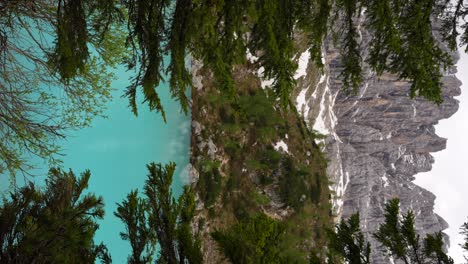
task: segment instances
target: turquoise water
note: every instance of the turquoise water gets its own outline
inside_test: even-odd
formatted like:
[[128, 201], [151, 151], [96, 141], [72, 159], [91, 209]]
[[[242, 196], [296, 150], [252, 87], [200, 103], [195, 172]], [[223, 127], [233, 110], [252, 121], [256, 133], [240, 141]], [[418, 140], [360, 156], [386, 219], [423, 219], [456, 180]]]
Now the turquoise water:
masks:
[[[124, 230], [124, 226], [113, 214], [116, 208], [116, 203], [121, 201], [131, 189], [142, 188], [147, 172], [145, 165], [153, 161], [164, 163], [172, 161], [176, 162], [177, 168], [173, 186], [176, 192], [180, 191], [184, 177], [188, 176], [187, 169], [189, 154], [189, 146], [190, 118], [179, 111], [179, 104], [170, 98], [167, 86], [158, 87], [167, 115], [167, 124], [163, 121], [160, 114], [148, 111], [146, 105], [141, 105], [138, 118], [134, 116], [128, 107], [128, 102], [126, 98], [121, 98], [122, 89], [114, 92], [114, 100], [109, 104], [108, 119], [97, 119], [91, 128], [81, 131], [63, 145], [64, 151], [67, 155], [64, 159], [64, 164], [76, 171], [91, 170], [92, 175], [89, 186], [90, 191], [103, 196], [106, 206], [106, 215], [95, 238], [96, 242], [103, 241], [107, 244], [113, 259], [113, 263], [124, 263], [130, 250], [129, 243], [120, 239], [119, 232]], [[120, 78], [113, 87], [127, 87], [128, 75], [119, 72]]]
[[[190, 124], [190, 117], [180, 112], [179, 103], [170, 98], [167, 86], [162, 85], [158, 90], [167, 115], [167, 124], [163, 121], [159, 113], [149, 112], [145, 104], [139, 106], [139, 116], [135, 117], [128, 107], [128, 99], [121, 97], [128, 82], [130, 75], [122, 69], [117, 70], [118, 79], [113, 84], [113, 100], [108, 103], [108, 109], [105, 114], [109, 118], [96, 118], [93, 122], [91, 127], [72, 133], [62, 145], [63, 161], [64, 170], [70, 168], [77, 174], [88, 168], [92, 173], [88, 190], [104, 197], [106, 214], [104, 220], [99, 222], [100, 227], [95, 238], [96, 243], [104, 242], [108, 247], [114, 263], [125, 263], [130, 250], [129, 242], [120, 240], [119, 232], [124, 231], [124, 226], [113, 214], [116, 208], [116, 203], [122, 201], [130, 190], [137, 188], [141, 190], [147, 174], [146, 165], [151, 162], [157, 162], [166, 163], [172, 161], [176, 162], [177, 168], [173, 185], [175, 194], [180, 193], [183, 184], [188, 176], [187, 167], [189, 160]], [[3, 175], [0, 181], [4, 187], [7, 176]], [[36, 181], [41, 182], [43, 178], [39, 177]], [[44, 172], [48, 169], [44, 167], [40, 169]]]

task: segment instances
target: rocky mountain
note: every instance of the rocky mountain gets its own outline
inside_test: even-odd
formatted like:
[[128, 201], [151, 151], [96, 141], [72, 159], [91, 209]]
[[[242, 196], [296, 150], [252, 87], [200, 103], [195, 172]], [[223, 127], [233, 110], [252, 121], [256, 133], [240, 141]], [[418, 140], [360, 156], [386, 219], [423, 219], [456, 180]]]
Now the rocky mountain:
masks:
[[[413, 183], [416, 173], [430, 171], [434, 159], [430, 153], [442, 150], [446, 147], [446, 140], [436, 135], [434, 126], [442, 119], [448, 118], [458, 110], [458, 101], [454, 97], [460, 95], [461, 82], [455, 77], [456, 67], [451, 67], [443, 77], [443, 103], [437, 105], [422, 98], [409, 98], [411, 83], [386, 73], [378, 77], [365, 63], [370, 37], [364, 26], [359, 26], [359, 33], [362, 50], [364, 81], [357, 94], [349, 94], [343, 90], [340, 76], [342, 69], [339, 51], [331, 41], [327, 41], [323, 50], [324, 69], [319, 70], [311, 60], [309, 51], [303, 49], [296, 57], [299, 66], [295, 75], [297, 86], [292, 96], [299, 114], [294, 111], [284, 112], [264, 100], [272, 81], [262, 79], [262, 71], [255, 68], [256, 59], [255, 54], [246, 54], [248, 63], [235, 67], [234, 76], [238, 86], [240, 102], [244, 102], [249, 118], [242, 122], [220, 93], [215, 92], [212, 75], [202, 67], [199, 61], [193, 60], [192, 65], [195, 87], [192, 91], [191, 180], [197, 191], [197, 211], [193, 229], [202, 236], [205, 263], [222, 263], [227, 261], [210, 235], [214, 230], [226, 229], [239, 219], [239, 211], [262, 212], [274, 219], [295, 224], [295, 228], [287, 231], [294, 242], [292, 256], [323, 244], [323, 229], [332, 224], [328, 216], [335, 216], [335, 220], [348, 217], [359, 211], [361, 222], [361, 228], [373, 247], [372, 263], [390, 263], [394, 261], [384, 255], [371, 235], [384, 220], [384, 206], [387, 200], [398, 197], [403, 211], [412, 210], [416, 218], [416, 228], [422, 235], [443, 230], [449, 227], [443, 218], [434, 213], [434, 194]], [[310, 178], [305, 186], [319, 189], [331, 182], [332, 211], [328, 206], [328, 192], [318, 192], [320, 197], [308, 201], [305, 195], [299, 195], [300, 201], [309, 211], [294, 210], [285, 201], [280, 187], [281, 181], [292, 187], [293, 170], [285, 171], [285, 160], [294, 161], [296, 168], [307, 168]], [[328, 164], [327, 168], [319, 148], [326, 153]], [[302, 41], [299, 33], [297, 44], [300, 51]], [[458, 54], [453, 54], [454, 61], [458, 61]], [[315, 189], [304, 192], [317, 193]], [[304, 227], [299, 233], [296, 227]], [[305, 185], [299, 181], [297, 187]]]
[[[410, 83], [388, 74], [378, 77], [364, 64], [364, 82], [357, 95], [349, 95], [341, 89], [340, 74], [341, 68], [339, 51], [329, 42], [323, 51], [325, 66], [323, 73], [319, 74], [312, 63], [308, 63], [308, 51], [304, 51], [299, 59], [299, 65], [306, 68], [306, 74], [300, 78], [295, 92], [296, 106], [310, 127], [325, 135], [324, 147], [330, 162], [327, 170], [329, 178], [333, 183], [332, 189], [335, 194], [333, 205], [337, 216], [345, 218], [358, 211], [361, 218], [361, 227], [371, 242], [373, 250], [372, 263], [387, 263], [391, 262], [381, 253], [375, 240], [370, 236], [383, 220], [383, 209], [386, 201], [395, 197], [400, 198], [402, 211], [412, 209], [416, 217], [416, 227], [422, 233], [431, 233], [446, 229], [448, 225], [440, 216], [434, 213], [434, 201], [436, 197], [430, 192], [413, 183], [415, 173], [430, 171], [434, 160], [430, 153], [442, 150], [446, 147], [446, 139], [438, 136], [434, 127], [439, 120], [448, 118], [458, 110], [458, 101], [454, 97], [460, 94], [460, 81], [455, 77], [456, 67], [452, 67], [443, 78], [443, 104], [437, 105], [420, 98], [409, 98]], [[361, 43], [363, 59], [366, 60], [366, 48], [369, 38], [365, 29], [360, 29]], [[453, 54], [454, 60], [458, 60], [457, 54]]]

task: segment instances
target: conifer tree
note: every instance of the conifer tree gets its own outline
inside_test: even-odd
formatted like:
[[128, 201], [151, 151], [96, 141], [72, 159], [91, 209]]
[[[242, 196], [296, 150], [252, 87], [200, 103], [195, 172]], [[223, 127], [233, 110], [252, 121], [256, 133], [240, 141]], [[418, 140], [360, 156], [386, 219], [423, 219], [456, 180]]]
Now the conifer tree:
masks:
[[[187, 185], [177, 201], [173, 196], [171, 188], [173, 176], [175, 169], [175, 162], [164, 165], [152, 163], [147, 166], [149, 173], [144, 186], [144, 198], [138, 198], [138, 191], [133, 191], [129, 193], [126, 200], [119, 204], [115, 215], [123, 221], [126, 227], [126, 232], [121, 234], [122, 239], [130, 241], [132, 252], [128, 259], [128, 263], [149, 264], [155, 259], [157, 263], [162, 263], [173, 264], [180, 263], [197, 264], [202, 263], [201, 244], [200, 238], [192, 233], [191, 226], [191, 221], [195, 212], [195, 205], [194, 194]], [[160, 251], [157, 258], [155, 255], [155, 245], [159, 245]]]
[[[391, 258], [406, 264], [453, 264], [453, 260], [445, 253], [444, 239], [441, 232], [433, 234], [427, 234], [422, 241], [414, 226], [415, 222], [413, 211], [408, 211], [405, 215], [400, 215], [399, 199], [395, 198], [387, 202], [385, 208], [384, 221], [379, 227], [377, 232], [372, 235], [382, 246], [386, 255]], [[347, 220], [343, 220], [335, 226], [335, 230], [329, 230], [328, 234], [329, 240], [329, 251], [328, 263], [339, 263], [341, 259], [351, 264], [370, 263], [370, 255], [371, 249], [359, 227], [359, 214], [354, 214]]]
[[91, 173], [87, 171], [83, 172], [79, 178], [71, 171], [67, 172], [57, 169], [51, 169], [44, 188], [38, 188], [33, 183], [29, 183], [23, 187], [12, 191], [8, 199], [4, 199], [0, 207], [0, 263], [68, 263], [72, 264], [93, 263], [99, 259], [104, 263], [111, 263], [111, 259], [104, 244], [96, 245], [93, 240], [94, 235], [98, 227], [97, 220], [103, 218], [104, 212], [102, 198], [90, 193], [84, 195]]
[[416, 231], [414, 227], [414, 215], [411, 210], [401, 217], [400, 216], [399, 199], [392, 199], [386, 204], [385, 211], [385, 221], [380, 226], [377, 232], [373, 235], [385, 248], [387, 254], [395, 259], [400, 260], [406, 264], [413, 263], [422, 264], [426, 263], [453, 264], [453, 260], [444, 253], [444, 242], [441, 231], [435, 234], [428, 234], [421, 242], [420, 236]]
[[[298, 55], [294, 44], [299, 35], [305, 37], [311, 60], [321, 67], [325, 40], [333, 39], [336, 47], [340, 50], [343, 66], [340, 79], [348, 91], [357, 92], [363, 82], [362, 36], [361, 28], [365, 28], [369, 38], [369, 53], [367, 60], [371, 69], [379, 75], [388, 72], [411, 83], [410, 97], [421, 96], [438, 104], [442, 102], [442, 75], [453, 64], [450, 51], [468, 43], [468, 25], [465, 18], [468, 13], [467, 0], [445, 1], [352, 0], [234, 0], [230, 1], [212, 0], [116, 0], [86, 1], [80, 0], [30, 1], [0, 1], [0, 81], [0, 122], [6, 126], [0, 131], [3, 141], [0, 145], [0, 170], [25, 170], [25, 161], [20, 154], [26, 152], [46, 158], [57, 152], [57, 146], [50, 143], [63, 136], [66, 129], [78, 128], [88, 125], [93, 116], [101, 113], [99, 107], [109, 96], [110, 79], [105, 67], [121, 64], [136, 72], [125, 92], [132, 111], [138, 113], [137, 91], [141, 90], [148, 107], [166, 117], [157, 88], [167, 80], [172, 97], [179, 101], [185, 114], [190, 106], [187, 92], [192, 86], [189, 64], [190, 58], [200, 60], [205, 70], [212, 74], [215, 86], [233, 102], [238, 101], [233, 75], [236, 65], [246, 63], [247, 51], [259, 58], [249, 66], [253, 71], [262, 73], [262, 78], [272, 79], [272, 95], [285, 110], [291, 106], [290, 96], [296, 81], [294, 77]], [[38, 83], [61, 86], [67, 98], [55, 98], [49, 93], [41, 93]], [[57, 110], [57, 102], [69, 102], [65, 116], [54, 117], [60, 113], [43, 110], [51, 108]], [[25, 30], [31, 47], [16, 45], [25, 38], [18, 33], [20, 28]], [[55, 40], [52, 46], [36, 36], [48, 36]], [[40, 104], [32, 95], [41, 95]], [[32, 64], [34, 71], [27, 71]]]
[[138, 197], [138, 191], [134, 190], [127, 195], [127, 199], [120, 204], [117, 204], [117, 211], [113, 214], [124, 222], [126, 228], [126, 232], [121, 232], [120, 235], [123, 240], [127, 240], [130, 242], [132, 253], [128, 258], [128, 264], [142, 264], [151, 263], [156, 249], [157, 238], [152, 228], [150, 228], [148, 223], [149, 213], [149, 207], [146, 200]]
[[334, 256], [341, 256], [347, 263], [354, 264], [366, 264], [370, 263], [370, 254], [371, 252], [370, 243], [366, 241], [364, 236], [360, 229], [360, 221], [359, 214], [353, 214], [347, 221], [342, 219], [340, 223], [336, 225], [334, 230], [328, 230], [328, 234], [330, 254], [328, 263], [335, 263], [336, 259]]

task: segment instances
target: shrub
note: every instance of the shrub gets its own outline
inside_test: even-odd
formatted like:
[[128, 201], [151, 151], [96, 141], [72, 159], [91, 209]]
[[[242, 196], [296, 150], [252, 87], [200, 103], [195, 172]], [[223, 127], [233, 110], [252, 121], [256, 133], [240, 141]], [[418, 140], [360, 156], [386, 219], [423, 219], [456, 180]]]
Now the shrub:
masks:
[[216, 240], [224, 253], [232, 262], [241, 264], [254, 263], [264, 264], [284, 263], [279, 245], [284, 228], [280, 223], [270, 218], [264, 214], [259, 215], [246, 219], [236, 224], [229, 229], [224, 231], [216, 231], [212, 233], [212, 237]]
[[207, 207], [208, 207], [214, 204], [221, 191], [222, 183], [222, 179], [221, 175], [219, 171], [219, 162], [208, 160], [202, 161], [202, 172], [200, 173], [200, 177], [198, 183], [198, 188], [199, 194], [201, 198], [204, 202]]
[[291, 158], [287, 158], [284, 162], [283, 167], [283, 172], [280, 179], [280, 193], [281, 197], [286, 204], [297, 210], [301, 208], [305, 199], [310, 198], [309, 190], [307, 186], [306, 181], [309, 175], [307, 171], [303, 169], [298, 169], [294, 167], [293, 162]]

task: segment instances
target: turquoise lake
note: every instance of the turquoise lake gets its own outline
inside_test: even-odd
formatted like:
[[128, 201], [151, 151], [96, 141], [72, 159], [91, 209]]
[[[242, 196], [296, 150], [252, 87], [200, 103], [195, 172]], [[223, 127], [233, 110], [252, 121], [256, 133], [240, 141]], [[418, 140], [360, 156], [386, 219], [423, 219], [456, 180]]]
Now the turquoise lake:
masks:
[[[95, 238], [96, 243], [105, 242], [115, 264], [125, 263], [130, 250], [129, 242], [121, 240], [119, 232], [124, 231], [124, 226], [113, 214], [116, 208], [116, 203], [121, 202], [132, 189], [142, 189], [147, 173], [146, 164], [151, 162], [162, 163], [173, 161], [178, 165], [174, 177], [173, 188], [175, 195], [179, 194], [188, 177], [189, 150], [190, 138], [190, 116], [181, 112], [179, 103], [171, 98], [167, 86], [161, 85], [158, 89], [167, 117], [167, 123], [164, 122], [160, 114], [155, 112], [150, 112], [145, 104], [140, 104], [138, 117], [134, 116], [129, 109], [127, 98], [121, 97], [129, 83], [128, 79], [131, 75], [122, 68], [117, 71], [118, 80], [113, 82], [113, 100], [108, 103], [108, 108], [105, 114], [107, 118], [96, 118], [93, 122], [91, 127], [70, 133], [67, 139], [61, 144], [63, 157], [63, 168], [67, 170], [71, 168], [77, 175], [88, 168], [92, 172], [88, 190], [104, 198], [106, 214], [104, 220], [99, 221], [100, 227]], [[0, 182], [3, 190], [8, 183], [8, 176], [0, 175]], [[44, 176], [48, 169], [45, 164], [37, 171]], [[45, 177], [36, 177], [33, 181], [42, 182]], [[139, 102], [143, 101], [140, 94]]]

